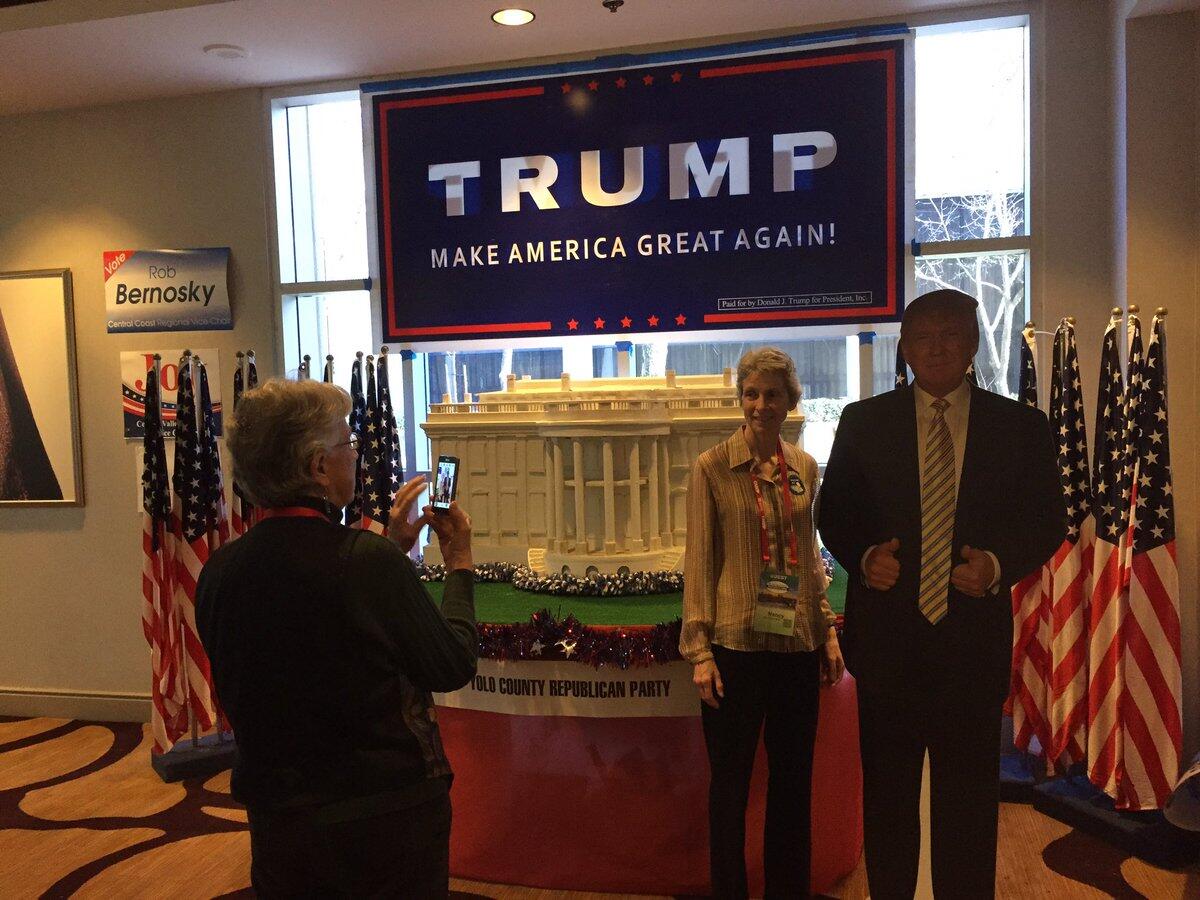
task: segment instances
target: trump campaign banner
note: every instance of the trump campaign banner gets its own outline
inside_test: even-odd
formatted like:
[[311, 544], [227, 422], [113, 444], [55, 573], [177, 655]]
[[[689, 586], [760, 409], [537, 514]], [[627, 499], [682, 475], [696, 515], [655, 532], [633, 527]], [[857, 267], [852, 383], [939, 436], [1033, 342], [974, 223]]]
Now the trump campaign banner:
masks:
[[179, 250], [114, 250], [103, 253], [107, 327], [109, 333], [179, 331], [190, 330], [227, 330], [233, 328], [228, 287], [229, 247]]
[[421, 82], [363, 86], [372, 96], [384, 340], [411, 343], [456, 339], [647, 333], [897, 320], [902, 312], [904, 273], [904, 42], [903, 38], [803, 50], [746, 51], [726, 56], [621, 58], [618, 66], [519, 73], [522, 77], [431, 87]]

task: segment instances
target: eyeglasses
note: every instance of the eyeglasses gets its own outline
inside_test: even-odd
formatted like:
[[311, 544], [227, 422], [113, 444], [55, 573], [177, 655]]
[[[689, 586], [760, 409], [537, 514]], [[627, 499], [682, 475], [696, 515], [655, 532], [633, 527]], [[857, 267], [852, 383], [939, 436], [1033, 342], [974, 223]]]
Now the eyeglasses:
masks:
[[350, 435], [348, 440], [333, 445], [337, 447], [345, 445], [349, 445], [353, 450], [358, 451], [360, 442], [360, 439], [358, 434], [352, 432]]

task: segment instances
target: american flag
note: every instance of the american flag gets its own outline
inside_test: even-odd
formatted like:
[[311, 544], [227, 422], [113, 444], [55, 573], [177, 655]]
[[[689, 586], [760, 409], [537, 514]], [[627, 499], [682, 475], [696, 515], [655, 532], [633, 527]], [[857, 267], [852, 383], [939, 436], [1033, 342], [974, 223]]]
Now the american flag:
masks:
[[1124, 771], [1118, 781], [1117, 808], [1139, 810], [1162, 808], [1178, 777], [1182, 738], [1181, 715], [1182, 682], [1178, 568], [1176, 559], [1174, 513], [1170, 463], [1164, 321], [1161, 313], [1154, 318], [1150, 341], [1144, 356], [1139, 353], [1139, 370], [1130, 383], [1132, 420], [1132, 501], [1130, 506], [1131, 552], [1128, 573], [1128, 608], [1123, 627], [1125, 694], [1121, 704]]
[[385, 346], [382, 351], [377, 364], [378, 399], [380, 422], [383, 433], [383, 450], [380, 463], [380, 482], [386, 485], [389, 502], [384, 511], [384, 523], [386, 527], [390, 510], [390, 501], [398, 490], [403, 477], [397, 423], [390, 393], [389, 380], [389, 357]]
[[379, 478], [386, 452], [382, 424], [377, 395], [374, 357], [369, 355], [366, 359], [367, 382], [363, 429], [360, 435], [360, 460], [363, 503], [360, 527], [379, 533], [386, 532], [386, 520], [389, 504], [388, 485]]
[[[255, 522], [255, 508], [235, 480], [232, 485], [231, 516], [230, 520], [231, 530], [234, 537], [244, 534]], [[233, 407], [235, 412], [242, 393], [257, 386], [257, 377], [252, 353], [245, 357], [243, 363], [239, 352], [239, 364], [234, 374]]]
[[[1027, 752], [1042, 752], [1051, 744], [1048, 718], [1050, 661], [1049, 568], [1047, 564], [1029, 574], [1012, 588], [1014, 630], [1011, 697], [1015, 746]], [[1020, 352], [1020, 367], [1018, 401], [1038, 410], [1035, 335], [1031, 324], [1024, 329]]]
[[168, 532], [171, 506], [162, 423], [158, 365], [148, 371], [146, 381], [143, 448], [143, 561], [142, 578], [143, 602], [142, 625], [151, 653], [152, 691], [151, 727], [155, 754], [166, 753], [186, 730], [185, 700], [180, 680], [178, 624], [173, 609], [173, 556]]
[[[350, 391], [352, 402], [349, 424], [352, 433], [360, 435], [360, 441], [363, 434], [366, 405], [366, 400], [363, 392], [362, 355], [361, 351], [356, 354], [352, 369]], [[347, 508], [345, 520], [347, 524], [357, 526], [361, 523], [363, 504], [362, 475], [362, 456], [361, 451], [356, 461], [355, 494], [350, 504]]]
[[1100, 364], [1092, 474], [1092, 511], [1095, 533], [1089, 593], [1088, 714], [1087, 756], [1089, 777], [1092, 783], [1119, 802], [1125, 764], [1121, 716], [1122, 695], [1125, 681], [1122, 635], [1128, 600], [1122, 563], [1121, 544], [1129, 523], [1131, 468], [1127, 465], [1128, 453], [1126, 394], [1121, 368], [1119, 344], [1119, 311], [1115, 311], [1104, 336]]
[[228, 538], [216, 437], [212, 432], [212, 416], [207, 377], [203, 366], [194, 359], [185, 356], [180, 365], [178, 395], [179, 409], [176, 437], [172, 518], [175, 552], [175, 606], [180, 619], [183, 649], [182, 660], [190, 709], [197, 725], [204, 729], [211, 728], [219, 716], [212, 684], [209, 662], [198, 635], [195, 620], [195, 590], [200, 571], [212, 552]]
[[895, 359], [895, 387], [898, 388], [908, 385], [907, 365], [900, 343], [897, 341]]
[[1087, 592], [1094, 523], [1090, 510], [1091, 491], [1085, 418], [1076, 345], [1073, 325], [1064, 320], [1056, 332], [1050, 398], [1050, 423], [1058, 444], [1058, 462], [1068, 518], [1068, 534], [1049, 564], [1050, 600], [1051, 659], [1048, 760], [1061, 771], [1086, 759], [1088, 648]]

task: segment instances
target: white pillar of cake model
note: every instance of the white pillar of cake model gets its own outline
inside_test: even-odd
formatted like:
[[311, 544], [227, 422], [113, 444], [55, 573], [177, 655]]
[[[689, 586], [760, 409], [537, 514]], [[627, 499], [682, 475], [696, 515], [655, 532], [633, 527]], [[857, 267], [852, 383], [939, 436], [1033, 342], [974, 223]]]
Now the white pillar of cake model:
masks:
[[[431, 459], [445, 454], [460, 457], [458, 501], [472, 516], [475, 560], [526, 563], [538, 571], [602, 572], [641, 571], [679, 568], [686, 543], [686, 493], [691, 465], [703, 451], [727, 438], [743, 420], [730, 369], [722, 375], [645, 377], [574, 380], [565, 372], [560, 379], [534, 380], [508, 376], [504, 390], [481, 394], [472, 402], [432, 404], [424, 428], [431, 443]], [[798, 441], [803, 418], [797, 411], [784, 423], [784, 440]], [[436, 543], [423, 547], [428, 562], [441, 562]]]

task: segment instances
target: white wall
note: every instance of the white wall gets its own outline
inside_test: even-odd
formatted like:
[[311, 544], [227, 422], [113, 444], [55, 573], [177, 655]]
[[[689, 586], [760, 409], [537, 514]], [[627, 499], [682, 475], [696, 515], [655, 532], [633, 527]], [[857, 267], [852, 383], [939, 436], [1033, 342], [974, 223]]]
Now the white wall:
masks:
[[1127, 108], [1127, 290], [1129, 303], [1139, 305], [1144, 330], [1157, 306], [1167, 306], [1170, 428], [1178, 560], [1181, 576], [1181, 621], [1183, 631], [1184, 709], [1186, 758], [1200, 749], [1200, 689], [1200, 616], [1197, 609], [1200, 594], [1197, 573], [1200, 526], [1200, 436], [1197, 427], [1200, 322], [1200, 183], [1196, 141], [1200, 140], [1200, 12], [1131, 19], [1126, 30]]
[[[218, 347], [222, 357], [224, 390], [230, 392], [235, 349], [253, 346], [267, 366], [276, 358], [268, 243], [264, 170], [267, 152], [258, 90], [89, 109], [0, 118], [0, 271], [65, 267], [72, 270], [86, 506], [79, 508], [0, 508], [0, 712], [142, 718], [148, 714], [148, 652], [140, 627], [140, 518], [137, 512], [135, 448], [122, 437], [119, 359], [120, 351], [193, 346]], [[230, 288], [236, 328], [231, 332], [107, 335], [101, 257], [103, 250], [201, 247], [231, 246]]]

